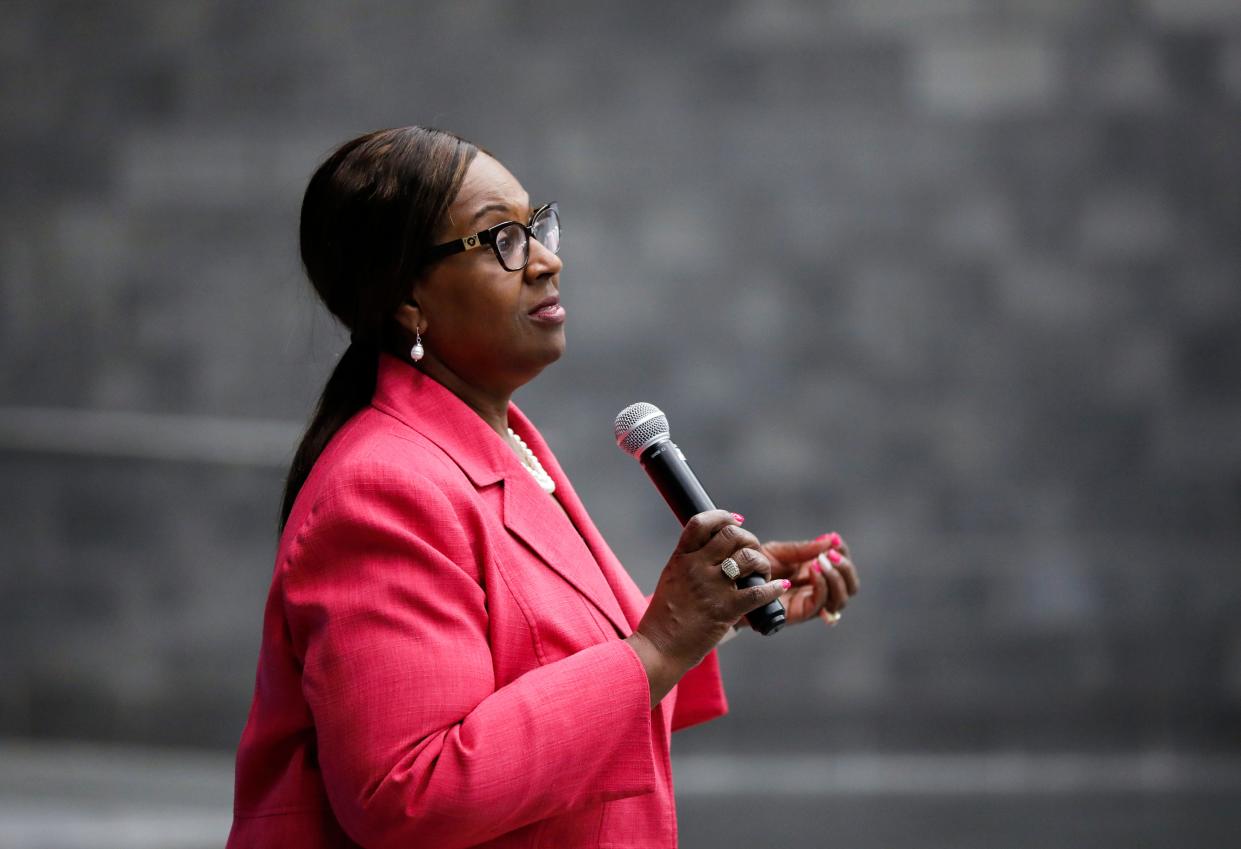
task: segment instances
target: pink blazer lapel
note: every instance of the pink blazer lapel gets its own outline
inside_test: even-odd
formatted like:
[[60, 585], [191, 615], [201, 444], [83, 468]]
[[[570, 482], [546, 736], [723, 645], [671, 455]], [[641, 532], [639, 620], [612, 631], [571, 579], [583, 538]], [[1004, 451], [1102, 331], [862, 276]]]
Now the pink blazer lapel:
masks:
[[449, 390], [406, 363], [385, 353], [381, 358], [373, 406], [387, 412], [440, 446], [479, 488], [503, 481], [503, 520], [507, 529], [602, 612], [623, 636], [630, 634], [637, 621], [632, 615], [632, 601], [611, 572], [611, 565], [600, 559], [600, 546], [606, 549], [544, 440], [515, 405], [510, 406], [510, 425], [523, 437], [555, 481], [563, 510], [537, 484], [514, 453], [480, 417]]
[[562, 518], [566, 515], [593, 559], [598, 565], [607, 589], [606, 594], [620, 609], [609, 616], [622, 636], [628, 636], [636, 628], [645, 612], [646, 602], [641, 591], [602, 537], [550, 449], [537, 431], [515, 405], [510, 407], [510, 423], [536, 454], [556, 484], [555, 496], [563, 509]]
[[[566, 514], [523, 468], [516, 475], [506, 476], [504, 487], [504, 523], [509, 530], [518, 537], [551, 568], [569, 582], [598, 608], [623, 636], [630, 633], [625, 616], [604, 574], [595, 562], [595, 558]], [[531, 445], [557, 484], [557, 496], [567, 484], [559, 470], [553, 470], [547, 460], [549, 453]]]

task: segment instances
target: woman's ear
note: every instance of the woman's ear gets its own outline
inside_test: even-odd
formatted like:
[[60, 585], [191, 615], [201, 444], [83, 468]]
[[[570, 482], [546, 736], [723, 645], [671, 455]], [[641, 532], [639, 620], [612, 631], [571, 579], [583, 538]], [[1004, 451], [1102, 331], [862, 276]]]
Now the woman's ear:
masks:
[[420, 307], [414, 299], [408, 298], [397, 309], [395, 315], [396, 322], [403, 327], [412, 338], [425, 329], [424, 317]]

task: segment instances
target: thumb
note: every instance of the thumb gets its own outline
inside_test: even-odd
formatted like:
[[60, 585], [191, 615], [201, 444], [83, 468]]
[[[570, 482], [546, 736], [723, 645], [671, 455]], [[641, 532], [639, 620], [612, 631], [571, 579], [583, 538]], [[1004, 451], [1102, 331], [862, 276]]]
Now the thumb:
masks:
[[797, 541], [771, 541], [764, 544], [764, 548], [770, 556], [785, 562], [799, 562], [814, 559], [818, 554], [827, 552], [833, 545], [835, 541], [828, 535], [815, 540]]
[[800, 564], [796, 571], [790, 578], [794, 584], [799, 586], [813, 584], [816, 573], [813, 569], [817, 562], [813, 560], [809, 560]]

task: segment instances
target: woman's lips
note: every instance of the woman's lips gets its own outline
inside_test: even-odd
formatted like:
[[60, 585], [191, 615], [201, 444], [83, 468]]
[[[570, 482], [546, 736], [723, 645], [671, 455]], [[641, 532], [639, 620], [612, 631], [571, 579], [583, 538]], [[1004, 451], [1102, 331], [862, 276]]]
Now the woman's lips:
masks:
[[565, 311], [558, 298], [554, 296], [543, 300], [528, 314], [537, 321], [552, 324], [562, 323], [565, 319]]
[[536, 320], [542, 322], [556, 324], [564, 322], [565, 318], [565, 310], [558, 302], [537, 309], [531, 312], [530, 316]]

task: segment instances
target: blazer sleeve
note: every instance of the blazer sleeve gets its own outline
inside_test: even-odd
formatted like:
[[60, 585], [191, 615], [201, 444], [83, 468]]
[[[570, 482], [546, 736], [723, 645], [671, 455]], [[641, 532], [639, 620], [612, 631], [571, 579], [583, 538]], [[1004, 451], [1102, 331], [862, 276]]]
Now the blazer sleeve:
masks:
[[[712, 649], [700, 663], [683, 676], [675, 687], [677, 695], [670, 729], [674, 732], [724, 716], [729, 711], [719, 664], [718, 649]], [[653, 595], [647, 594], [645, 598], [648, 606]]]
[[673, 714], [671, 727], [674, 732], [721, 717], [728, 713], [728, 705], [724, 690], [719, 666], [718, 649], [713, 649], [700, 663], [683, 676], [677, 685], [677, 697]]
[[348, 835], [364, 847], [469, 846], [579, 806], [653, 791], [655, 786], [649, 685], [641, 662], [626, 641], [612, 640], [533, 670], [497, 689], [489, 646], [485, 593], [477, 578], [478, 547], [442, 490], [403, 471], [370, 470], [333, 485], [315, 504], [281, 564], [284, 604], [292, 644], [303, 663], [303, 692], [314, 718], [321, 771], [332, 809]]

